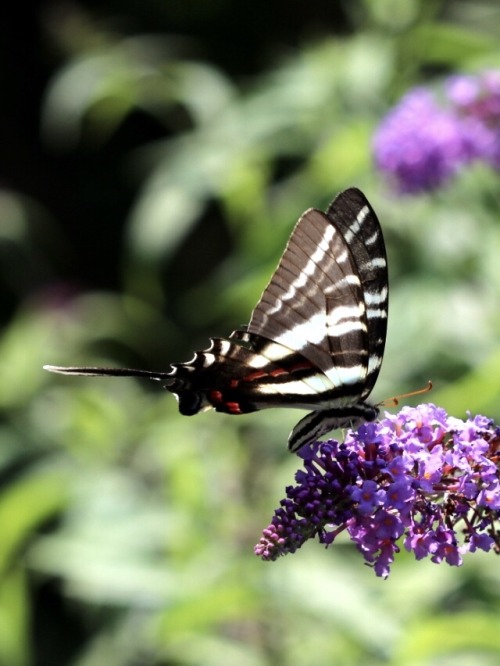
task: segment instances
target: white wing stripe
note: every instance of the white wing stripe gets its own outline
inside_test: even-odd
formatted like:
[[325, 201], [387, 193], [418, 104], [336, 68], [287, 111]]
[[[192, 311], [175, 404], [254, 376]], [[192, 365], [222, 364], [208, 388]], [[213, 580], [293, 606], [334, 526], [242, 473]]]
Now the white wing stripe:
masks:
[[316, 271], [317, 265], [321, 264], [324, 258], [329, 252], [331, 242], [336, 232], [335, 228], [330, 225], [325, 228], [325, 233], [317, 247], [305, 266], [301, 270], [297, 279], [293, 280], [285, 293], [280, 296], [280, 300], [274, 307], [269, 309], [266, 314], [269, 317], [277, 313], [281, 308], [283, 302], [293, 299], [300, 290], [307, 284], [308, 280]]
[[326, 318], [324, 312], [319, 312], [308, 320], [295, 326], [291, 329], [285, 332], [276, 338], [274, 342], [287, 346], [292, 349], [300, 350], [305, 344], [318, 344], [324, 339], [327, 328]]
[[364, 298], [365, 302], [368, 306], [373, 305], [377, 305], [381, 303], [385, 303], [387, 299], [387, 286], [377, 291], [366, 291], [364, 294]]

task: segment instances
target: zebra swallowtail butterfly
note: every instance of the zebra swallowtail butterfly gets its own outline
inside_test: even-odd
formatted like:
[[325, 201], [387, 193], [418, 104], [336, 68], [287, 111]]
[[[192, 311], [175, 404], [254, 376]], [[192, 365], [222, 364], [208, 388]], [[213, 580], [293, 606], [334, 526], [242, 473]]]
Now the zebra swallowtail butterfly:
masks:
[[192, 415], [210, 408], [229, 414], [242, 414], [273, 407], [290, 407], [313, 410], [295, 426], [289, 437], [289, 449], [294, 451], [336, 428], [353, 427], [378, 417], [378, 408], [365, 402], [375, 383], [382, 361], [386, 335], [388, 304], [388, 276], [384, 240], [377, 217], [364, 195], [358, 189], [350, 188], [339, 194], [324, 213], [316, 209], [308, 209], [296, 224], [277, 268], [253, 312], [248, 325], [233, 332], [228, 339], [212, 337], [209, 349], [196, 352], [192, 360], [185, 363], [172, 363], [170, 371], [160, 372], [117, 368], [44, 366], [46, 370], [69, 375], [107, 376], [137, 376], [159, 381], [177, 398], [181, 415]]

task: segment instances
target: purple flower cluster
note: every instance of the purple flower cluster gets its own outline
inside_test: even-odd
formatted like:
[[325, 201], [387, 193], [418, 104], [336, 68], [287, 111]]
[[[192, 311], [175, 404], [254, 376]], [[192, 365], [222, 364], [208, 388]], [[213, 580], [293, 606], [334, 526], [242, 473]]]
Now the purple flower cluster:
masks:
[[311, 444], [301, 451], [304, 468], [296, 472], [296, 485], [286, 488], [286, 495], [255, 549], [255, 554], [266, 560], [274, 560], [281, 555], [294, 552], [315, 535], [323, 545], [331, 545], [339, 533], [346, 531], [367, 562], [378, 576], [387, 577], [401, 538], [405, 548], [419, 559], [429, 556], [433, 562], [459, 566], [466, 551], [500, 549], [500, 534], [496, 530], [500, 515], [500, 429], [484, 416], [471, 417], [464, 421], [447, 415], [445, 411], [432, 404], [424, 404], [415, 408], [405, 407], [396, 415], [388, 414], [378, 422], [364, 424], [356, 431], [349, 431], [343, 444], [333, 440]]
[[500, 71], [487, 71], [477, 76], [454, 76], [446, 79], [440, 96], [428, 88], [418, 87], [406, 94], [380, 125], [373, 139], [374, 156], [377, 167], [389, 176], [400, 193], [414, 193], [436, 189], [447, 182], [459, 171], [474, 161], [481, 160], [500, 170]]

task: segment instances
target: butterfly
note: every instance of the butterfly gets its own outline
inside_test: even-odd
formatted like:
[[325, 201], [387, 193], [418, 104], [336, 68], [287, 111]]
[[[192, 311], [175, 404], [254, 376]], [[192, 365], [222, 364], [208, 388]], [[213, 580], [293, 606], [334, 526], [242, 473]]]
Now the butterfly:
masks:
[[255, 308], [247, 326], [237, 329], [227, 338], [212, 338], [208, 349], [196, 352], [192, 361], [172, 364], [167, 372], [119, 368], [43, 366], [48, 371], [70, 375], [143, 377], [158, 381], [177, 398], [180, 414], [193, 415], [212, 408], [219, 412], [238, 415], [273, 407], [286, 407], [312, 410], [293, 427], [288, 442], [289, 449], [294, 452], [335, 428], [354, 427], [377, 418], [380, 409], [366, 401], [374, 386], [381, 366], [386, 338], [388, 307], [388, 276], [385, 246], [380, 224], [369, 202], [360, 190], [352, 187], [339, 194], [325, 212], [311, 208], [300, 217], [290, 237], [278, 266]]

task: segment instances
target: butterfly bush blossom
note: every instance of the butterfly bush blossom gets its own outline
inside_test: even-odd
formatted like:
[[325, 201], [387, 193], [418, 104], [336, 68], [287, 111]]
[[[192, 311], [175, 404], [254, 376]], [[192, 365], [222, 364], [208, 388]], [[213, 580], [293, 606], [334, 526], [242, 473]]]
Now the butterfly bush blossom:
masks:
[[366, 561], [379, 577], [387, 577], [400, 543], [418, 559], [430, 557], [433, 562], [459, 566], [465, 552], [500, 550], [500, 535], [496, 531], [500, 515], [500, 428], [484, 416], [470, 417], [465, 421], [447, 415], [443, 409], [430, 403], [415, 408], [405, 407], [396, 415], [387, 414], [381, 421], [364, 424], [356, 431], [349, 431], [343, 444], [334, 440], [313, 443], [300, 451], [304, 467], [295, 474], [296, 485], [286, 488], [286, 495], [255, 548], [255, 554], [266, 560], [275, 560], [281, 555], [296, 552], [309, 538], [318, 537], [321, 544], [331, 545], [340, 533], [346, 532]]
[[407, 93], [385, 118], [374, 135], [373, 144], [374, 159], [378, 168], [387, 175], [401, 193], [415, 193], [437, 189], [448, 181], [461, 170], [473, 162], [482, 161], [496, 169], [500, 169], [500, 71], [486, 71], [479, 75], [453, 76], [445, 79], [441, 93], [425, 87], [418, 87]]

